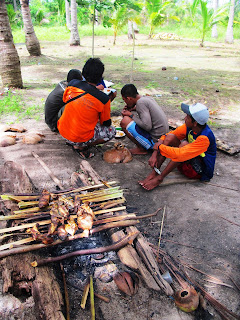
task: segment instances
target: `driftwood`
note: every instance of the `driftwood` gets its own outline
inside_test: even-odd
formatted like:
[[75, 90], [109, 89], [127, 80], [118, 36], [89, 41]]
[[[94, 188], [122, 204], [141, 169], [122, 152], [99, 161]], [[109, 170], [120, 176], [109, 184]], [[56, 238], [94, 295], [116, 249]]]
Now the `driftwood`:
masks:
[[[4, 306], [4, 308], [0, 308], [0, 319], [8, 319], [13, 318], [20, 319], [24, 317], [25, 320], [45, 319], [52, 320], [61, 320], [65, 319], [62, 312], [63, 300], [58, 283], [51, 268], [46, 267], [39, 269], [34, 269], [30, 266], [30, 262], [37, 256], [28, 253], [20, 256], [8, 257], [0, 261], [2, 282], [3, 282], [2, 291], [0, 294], [0, 305]], [[26, 173], [21, 166], [18, 165], [14, 162], [6, 162], [3, 167], [3, 171], [1, 175], [1, 192], [20, 192], [33, 192], [33, 187]], [[3, 292], [5, 296], [1, 296]]]

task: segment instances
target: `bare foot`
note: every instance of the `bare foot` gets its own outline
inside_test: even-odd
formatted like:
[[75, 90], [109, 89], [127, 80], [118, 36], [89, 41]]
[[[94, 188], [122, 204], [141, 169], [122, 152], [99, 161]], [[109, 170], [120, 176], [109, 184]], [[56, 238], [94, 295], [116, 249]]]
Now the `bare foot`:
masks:
[[160, 175], [156, 175], [158, 176], [148, 181], [142, 185], [143, 188], [147, 190], [148, 190], [148, 191], [153, 189], [159, 185], [160, 185], [163, 180], [163, 179]]
[[148, 154], [148, 151], [146, 149], [140, 148], [136, 147], [138, 148], [129, 149], [129, 151], [130, 151], [132, 155], [144, 155]]
[[138, 181], [139, 184], [142, 185], [143, 185], [150, 180], [153, 179], [158, 175], [155, 171], [156, 170], [152, 170], [152, 172], [143, 180]]

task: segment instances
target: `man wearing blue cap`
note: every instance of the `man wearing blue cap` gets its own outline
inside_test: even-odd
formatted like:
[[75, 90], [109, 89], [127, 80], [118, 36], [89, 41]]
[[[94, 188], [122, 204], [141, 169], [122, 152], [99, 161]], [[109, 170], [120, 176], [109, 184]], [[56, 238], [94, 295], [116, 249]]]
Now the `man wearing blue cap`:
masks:
[[[216, 154], [216, 144], [214, 135], [207, 123], [209, 116], [209, 112], [206, 106], [200, 103], [188, 105], [182, 103], [181, 108], [184, 113], [186, 113], [185, 124], [172, 131], [167, 134], [162, 136], [153, 148], [154, 152], [149, 160], [149, 165], [154, 169], [145, 180], [139, 182], [140, 185], [147, 190], [151, 190], [158, 186], [169, 173], [176, 167], [186, 176], [192, 179], [199, 179], [202, 181], [209, 181], [213, 176]], [[171, 160], [161, 173], [159, 169], [167, 157]]]

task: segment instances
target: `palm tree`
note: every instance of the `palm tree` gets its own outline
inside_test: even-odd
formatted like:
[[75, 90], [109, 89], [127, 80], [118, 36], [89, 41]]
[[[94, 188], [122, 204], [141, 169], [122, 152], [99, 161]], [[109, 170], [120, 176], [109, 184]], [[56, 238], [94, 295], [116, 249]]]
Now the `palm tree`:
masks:
[[29, 0], [20, 0], [22, 14], [24, 27], [25, 37], [26, 46], [28, 51], [31, 56], [40, 56], [41, 54], [40, 44], [36, 36], [33, 26], [30, 11], [29, 4]]
[[76, 0], [71, 0], [71, 33], [70, 42], [70, 46], [80, 46], [80, 39], [78, 31], [77, 14], [77, 5]]
[[116, 43], [116, 39], [118, 32], [119, 31], [125, 26], [128, 20], [127, 13], [127, 7], [125, 6], [118, 6], [112, 15], [112, 18], [109, 19], [109, 21], [112, 25], [114, 30], [114, 38], [113, 45], [117, 44]]
[[229, 14], [229, 19], [227, 28], [225, 41], [226, 43], [230, 43], [230, 44], [234, 42], [233, 31], [233, 22], [234, 18], [235, 4], [235, 0], [231, 0], [231, 2]]
[[172, 19], [179, 21], [179, 18], [175, 16], [167, 16], [167, 9], [172, 5], [172, 1], [156, 0], [146, 0], [146, 8], [148, 12], [149, 17], [150, 29], [149, 34], [149, 38], [152, 38], [153, 32], [155, 28], [156, 27], [161, 25], [165, 21], [169, 18]]
[[68, 0], [65, 0], [65, 4], [66, 20], [66, 25], [69, 31], [70, 29], [71, 31], [71, 26], [70, 15], [70, 11], [69, 4]]
[[23, 86], [21, 73], [20, 62], [18, 54], [14, 44], [12, 34], [8, 17], [7, 12], [6, 5], [4, 0], [0, 0], [0, 35], [1, 33], [0, 42], [0, 72], [2, 80], [3, 86], [15, 87], [16, 88], [22, 88]]
[[[217, 38], [218, 37], [217, 24], [214, 24], [212, 28], [212, 36], [213, 38]], [[216, 14], [219, 6], [219, 0], [214, 0], [213, 5], [214, 9], [214, 13]]]
[[222, 6], [222, 7], [218, 9], [216, 13], [214, 13], [213, 9], [209, 9], [207, 6], [207, 1], [201, 0], [200, 1], [201, 12], [202, 18], [202, 39], [200, 45], [201, 46], [203, 47], [206, 34], [213, 26], [215, 24], [224, 19], [224, 15], [226, 12], [226, 6]]

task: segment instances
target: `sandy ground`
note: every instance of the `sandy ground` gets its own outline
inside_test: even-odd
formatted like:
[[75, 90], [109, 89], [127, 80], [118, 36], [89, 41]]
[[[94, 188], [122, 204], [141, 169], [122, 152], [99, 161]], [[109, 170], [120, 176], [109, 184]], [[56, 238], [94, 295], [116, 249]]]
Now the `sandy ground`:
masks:
[[[88, 161], [102, 178], [108, 181], [117, 180], [124, 191], [127, 202], [127, 210], [142, 215], [154, 212], [159, 208], [167, 207], [163, 230], [161, 247], [174, 257], [202, 271], [219, 279], [231, 287], [210, 282], [205, 275], [196, 272], [188, 271], [191, 276], [198, 281], [214, 297], [235, 313], [240, 314], [239, 293], [230, 279], [239, 282], [239, 247], [240, 243], [239, 230], [239, 201], [240, 177], [239, 154], [232, 156], [218, 151], [214, 178], [207, 184], [200, 183], [175, 185], [157, 188], [150, 192], [141, 188], [137, 182], [148, 174], [150, 170], [147, 164], [148, 156], [135, 156], [132, 162], [125, 164], [107, 164], [102, 159], [102, 153], [111, 147], [115, 141], [112, 141], [94, 151], [96, 156]], [[65, 186], [69, 186], [71, 173], [79, 168], [81, 160], [65, 143], [60, 136], [51, 132], [43, 121], [28, 120], [23, 123], [30, 130], [39, 130], [45, 134], [44, 142], [37, 145], [24, 145], [20, 142], [13, 146], [0, 149], [0, 166], [6, 161], [16, 161], [24, 167], [35, 186], [40, 190], [44, 187], [53, 190], [57, 187], [30, 152], [35, 151], [44, 161]], [[176, 53], [175, 47], [166, 42], [163, 46], [151, 47], [149, 43], [144, 47], [141, 43], [137, 49], [137, 54], [144, 64], [145, 59], [151, 59], [151, 69], [159, 68], [163, 63], [174, 68], [178, 74], [183, 68], [199, 70], [205, 67], [209, 72], [240, 72], [239, 59], [236, 53], [238, 48], [219, 45], [209, 45], [208, 49], [196, 51], [197, 44], [183, 42]], [[197, 319], [196, 315], [183, 313], [176, 308], [173, 301], [160, 293], [152, 292], [141, 284], [138, 294], [130, 298], [122, 297], [112, 283], [106, 284], [97, 281], [96, 286], [111, 296], [112, 302], [107, 305], [98, 301], [96, 307], [98, 319], [112, 320], [119, 319], [132, 319], [136, 317], [141, 320], [150, 319], [172, 320], [189, 319]], [[32, 93], [39, 102], [51, 91], [49, 84], [53, 84], [62, 79], [69, 68], [76, 67], [81, 61], [69, 60], [69, 64], [63, 63], [62, 45], [56, 43], [49, 47], [46, 42], [43, 49], [45, 63], [36, 64], [35, 59], [32, 64], [27, 64], [27, 55], [22, 45], [20, 51], [23, 63], [22, 71], [24, 80], [27, 85], [26, 94]], [[239, 107], [236, 100], [228, 99], [232, 107], [228, 111], [227, 104], [222, 103], [222, 107], [217, 116], [224, 125], [221, 129], [214, 128], [216, 136], [240, 148]], [[142, 220], [137, 227], [150, 242], [157, 245], [163, 211], [162, 209], [152, 220]], [[90, 319], [89, 309], [83, 312], [79, 307], [81, 294], [69, 286], [71, 301], [71, 319]], [[113, 56], [129, 56], [131, 52], [126, 42], [122, 47], [111, 48], [111, 40], [105, 38], [104, 46], [98, 43], [96, 49], [99, 56], [109, 52]], [[77, 56], [80, 50], [84, 57], [90, 53], [90, 41], [83, 39], [81, 48], [66, 49], [66, 55]], [[164, 110], [169, 118], [182, 119], [181, 110], [164, 105]], [[142, 82], [140, 93], [157, 93], [159, 89], [146, 88]], [[53, 73], [51, 64], [46, 64], [46, 60], [58, 60]], [[209, 306], [207, 307], [216, 319], [220, 319], [219, 315]], [[121, 140], [128, 147], [133, 147], [132, 143], [125, 138]], [[111, 81], [116, 75], [120, 71], [113, 70]], [[218, 62], [215, 56], [222, 49]], [[226, 123], [234, 124], [227, 127]], [[177, 52], [182, 52], [180, 58]], [[10, 120], [6, 117], [4, 123]]]

